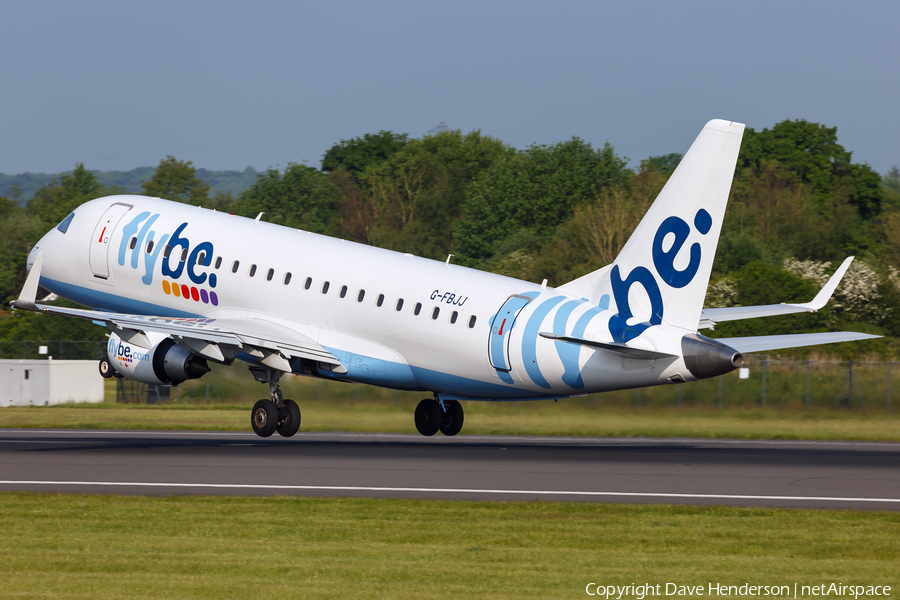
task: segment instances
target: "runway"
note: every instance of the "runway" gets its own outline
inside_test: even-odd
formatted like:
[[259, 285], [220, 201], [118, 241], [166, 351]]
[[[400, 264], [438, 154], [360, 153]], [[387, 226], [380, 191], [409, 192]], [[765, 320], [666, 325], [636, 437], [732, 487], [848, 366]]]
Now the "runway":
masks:
[[900, 443], [623, 438], [592, 438], [462, 435], [452, 438], [402, 434], [300, 433], [292, 438], [259, 438], [249, 432], [54, 430], [0, 429], [0, 490], [19, 490], [156, 495], [187, 494], [346, 496], [487, 500], [542, 500], [900, 510]]

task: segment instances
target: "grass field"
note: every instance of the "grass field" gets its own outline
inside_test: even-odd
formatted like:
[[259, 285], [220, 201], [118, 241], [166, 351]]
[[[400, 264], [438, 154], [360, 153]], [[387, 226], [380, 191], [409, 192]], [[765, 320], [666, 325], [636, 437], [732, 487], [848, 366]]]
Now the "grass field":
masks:
[[[724, 410], [692, 408], [593, 408], [572, 400], [568, 403], [466, 403], [465, 434], [564, 435], [630, 437], [634, 436], [757, 439], [795, 439], [900, 441], [900, 416], [893, 414], [819, 410], [807, 412], [749, 409]], [[104, 404], [97, 406], [17, 407], [0, 409], [0, 427], [136, 429], [168, 429], [250, 431], [249, 406], [130, 406]], [[396, 403], [365, 401], [358, 403], [301, 401], [302, 419], [301, 431], [352, 431], [416, 433], [412, 419], [414, 403], [406, 401]]]
[[723, 584], [815, 585], [830, 581], [871, 585], [900, 585], [900, 513], [532, 502], [491, 502], [286, 498], [84, 496], [71, 494], [2, 493], [0, 497], [0, 596], [7, 598], [550, 598], [584, 597], [587, 582], [623, 585], [634, 583]]

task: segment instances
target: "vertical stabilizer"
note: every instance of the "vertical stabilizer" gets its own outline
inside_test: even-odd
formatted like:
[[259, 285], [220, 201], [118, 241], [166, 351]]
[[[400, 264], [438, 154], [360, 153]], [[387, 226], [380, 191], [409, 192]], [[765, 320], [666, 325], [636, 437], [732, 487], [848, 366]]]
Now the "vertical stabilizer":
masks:
[[606, 267], [560, 287], [561, 291], [584, 296], [595, 302], [604, 303], [603, 296], [609, 295], [610, 306], [620, 313], [609, 325], [615, 341], [624, 342], [635, 337], [648, 327], [662, 323], [696, 332], [715, 254], [744, 128], [743, 124], [721, 120], [712, 120], [706, 124], [614, 262]]

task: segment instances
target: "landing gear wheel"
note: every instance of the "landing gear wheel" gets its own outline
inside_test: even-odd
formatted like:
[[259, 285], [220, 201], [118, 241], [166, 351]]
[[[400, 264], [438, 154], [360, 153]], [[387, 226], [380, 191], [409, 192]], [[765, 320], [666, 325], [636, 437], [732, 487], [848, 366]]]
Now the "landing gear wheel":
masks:
[[463, 409], [459, 402], [452, 400], [443, 402], [444, 407], [440, 427], [440, 431], [446, 436], [453, 436], [459, 433], [463, 425], [464, 417]]
[[432, 436], [436, 434], [439, 429], [441, 424], [442, 412], [440, 405], [432, 399], [423, 399], [417, 406], [415, 410], [415, 424], [419, 433], [425, 436]]
[[275, 403], [268, 399], [264, 399], [258, 401], [253, 407], [251, 415], [251, 424], [254, 431], [259, 437], [269, 437], [275, 432], [278, 424], [278, 411]]
[[283, 402], [283, 407], [279, 414], [284, 417], [278, 421], [277, 432], [284, 437], [291, 437], [298, 431], [301, 420], [301, 415], [299, 407], [293, 400], [285, 399]]
[[107, 379], [113, 377], [116, 373], [112, 365], [107, 357], [103, 357], [99, 362], [99, 371], [102, 377]]

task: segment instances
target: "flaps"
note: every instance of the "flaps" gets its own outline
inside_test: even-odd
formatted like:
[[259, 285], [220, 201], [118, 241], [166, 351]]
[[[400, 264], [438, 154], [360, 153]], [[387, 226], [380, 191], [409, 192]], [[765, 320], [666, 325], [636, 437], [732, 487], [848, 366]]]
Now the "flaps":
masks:
[[548, 339], [579, 344], [598, 349], [608, 350], [622, 355], [631, 358], [652, 360], [664, 358], [674, 358], [674, 355], [638, 348], [631, 347], [621, 343], [609, 342], [601, 342], [569, 336], [555, 334], [548, 332], [539, 332], [540, 336]]
[[143, 332], [128, 328], [116, 327], [112, 329], [126, 342], [144, 349], [149, 350], [152, 346], [152, 344], [148, 338]]

